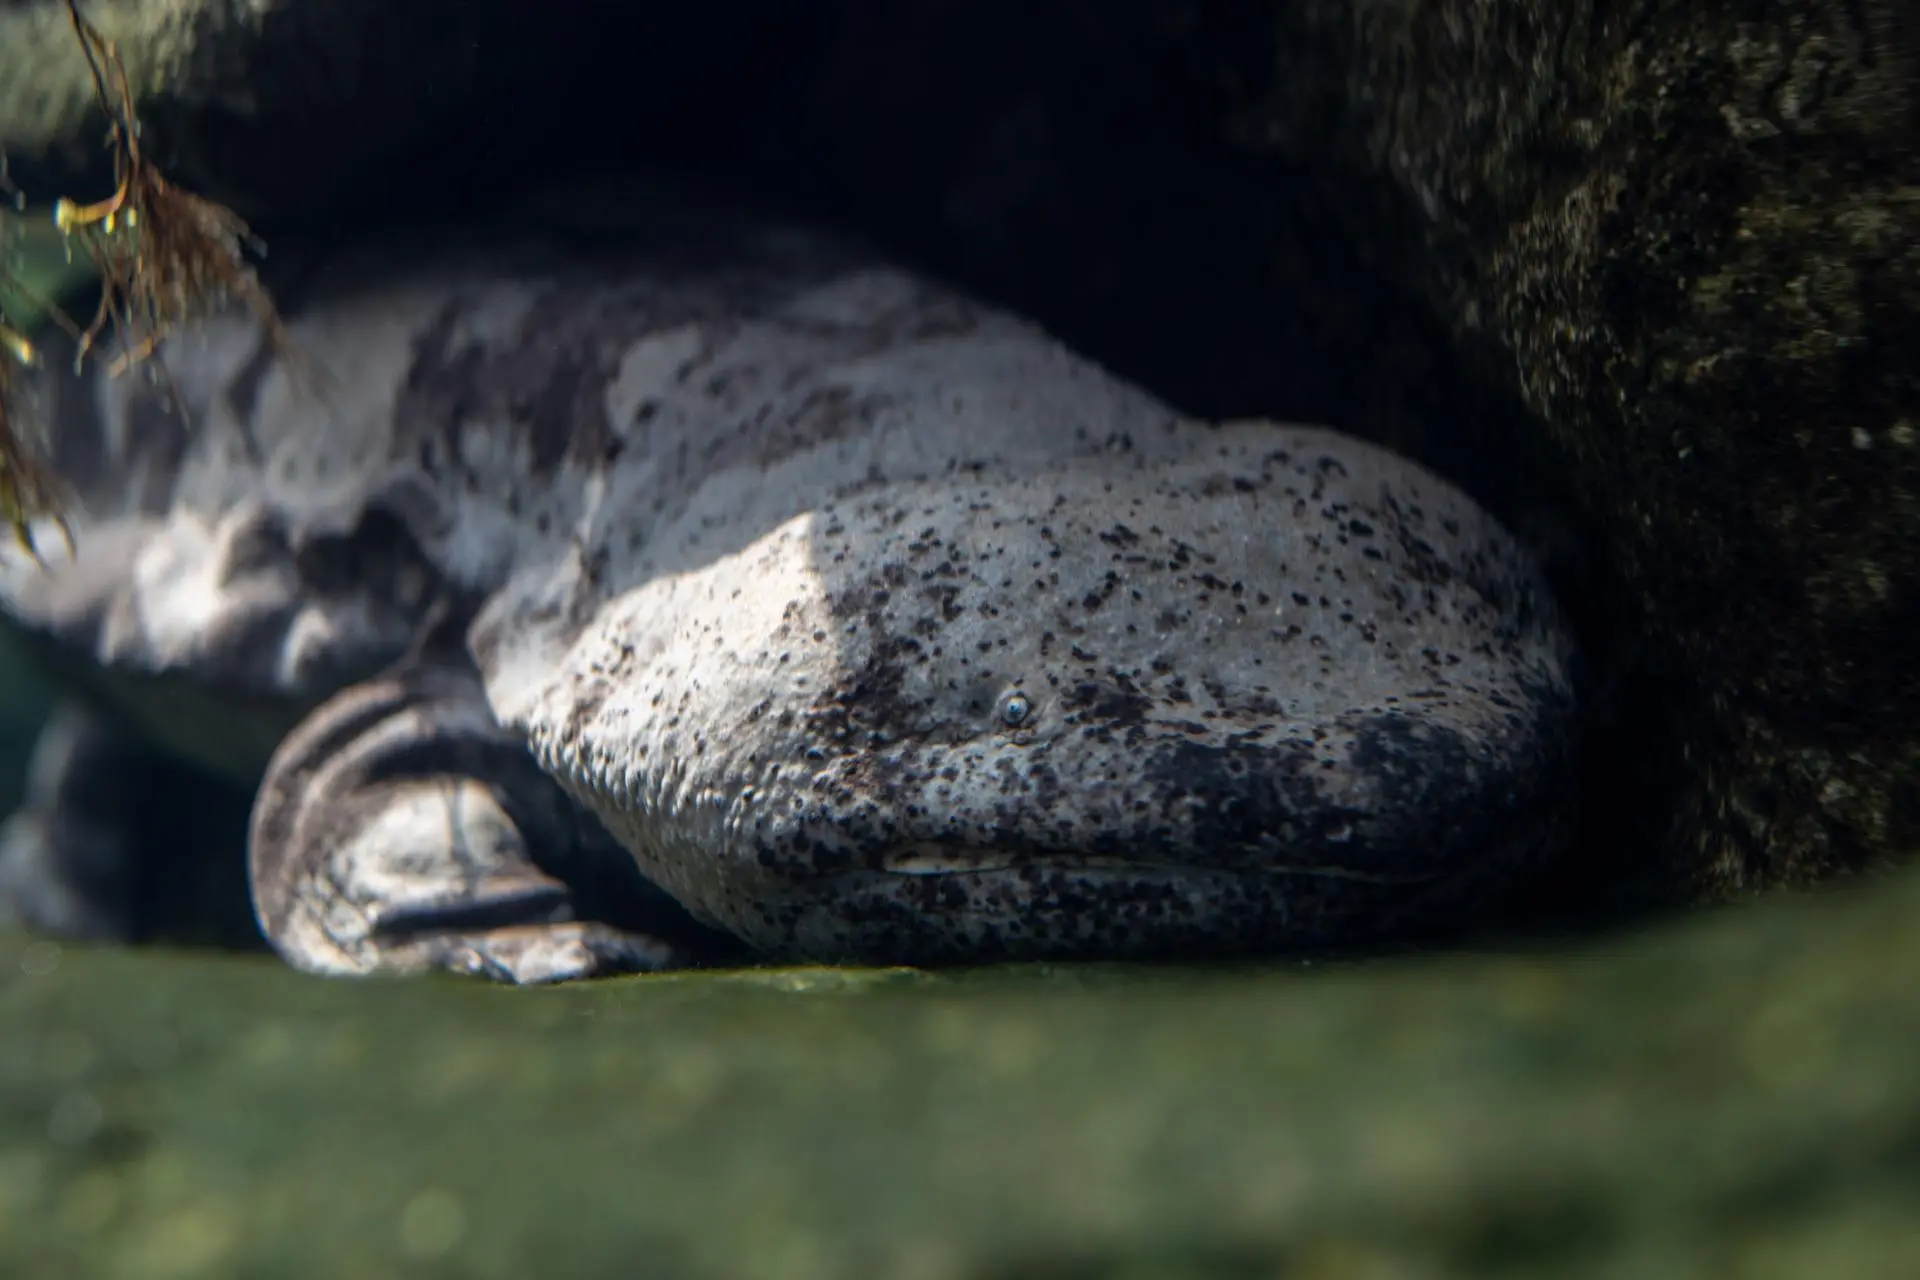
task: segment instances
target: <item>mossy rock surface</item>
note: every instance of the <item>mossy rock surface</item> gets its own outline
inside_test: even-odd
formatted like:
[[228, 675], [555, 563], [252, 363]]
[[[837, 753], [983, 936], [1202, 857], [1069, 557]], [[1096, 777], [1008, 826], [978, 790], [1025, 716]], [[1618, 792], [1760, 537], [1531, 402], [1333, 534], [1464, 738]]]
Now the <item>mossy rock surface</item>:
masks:
[[267, 960], [77, 948], [6, 938], [0, 955], [0, 1270], [39, 1277], [668, 1275], [679, 1276], [1895, 1276], [1920, 1247], [1920, 1096], [1911, 1047], [1919, 1042], [1920, 876], [1824, 897], [1789, 899], [1670, 925], [1596, 949], [1248, 970], [1045, 968], [952, 973], [834, 970], [696, 973], [519, 992], [453, 980], [366, 984], [302, 978]]

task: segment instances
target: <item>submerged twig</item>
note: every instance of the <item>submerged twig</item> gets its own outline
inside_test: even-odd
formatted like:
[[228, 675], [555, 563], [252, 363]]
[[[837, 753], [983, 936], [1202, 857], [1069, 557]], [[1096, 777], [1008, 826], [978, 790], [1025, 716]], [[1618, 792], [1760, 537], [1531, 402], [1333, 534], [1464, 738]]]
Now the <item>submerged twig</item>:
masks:
[[[29, 426], [23, 405], [20, 373], [39, 364], [38, 351], [26, 335], [9, 323], [4, 311], [0, 309], [0, 522], [6, 525], [15, 539], [35, 560], [44, 563], [31, 533], [34, 519], [51, 515], [71, 550], [72, 532], [62, 513], [66, 495]], [[0, 155], [0, 192], [17, 211], [24, 202], [12, 181], [4, 153]], [[16, 293], [22, 291], [0, 262], [0, 280]], [[57, 319], [72, 324], [57, 308], [45, 308]], [[0, 215], [0, 249], [5, 243], [4, 215]]]
[[18, 372], [38, 364], [38, 351], [24, 335], [0, 321], [0, 520], [10, 529], [16, 542], [38, 561], [44, 562], [32, 534], [32, 522], [43, 515], [52, 518], [71, 552], [73, 544], [72, 531], [63, 513], [67, 494], [28, 427], [20, 400]]

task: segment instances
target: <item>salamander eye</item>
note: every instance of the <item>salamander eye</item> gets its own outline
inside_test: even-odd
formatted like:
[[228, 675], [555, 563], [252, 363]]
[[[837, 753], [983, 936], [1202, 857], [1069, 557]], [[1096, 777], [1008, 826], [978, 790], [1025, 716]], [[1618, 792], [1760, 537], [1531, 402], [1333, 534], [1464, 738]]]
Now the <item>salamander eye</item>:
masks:
[[1032, 714], [1033, 708], [1030, 699], [1022, 692], [1015, 690], [1002, 695], [999, 701], [997, 711], [1002, 724], [1008, 728], [1018, 728], [1027, 722]]

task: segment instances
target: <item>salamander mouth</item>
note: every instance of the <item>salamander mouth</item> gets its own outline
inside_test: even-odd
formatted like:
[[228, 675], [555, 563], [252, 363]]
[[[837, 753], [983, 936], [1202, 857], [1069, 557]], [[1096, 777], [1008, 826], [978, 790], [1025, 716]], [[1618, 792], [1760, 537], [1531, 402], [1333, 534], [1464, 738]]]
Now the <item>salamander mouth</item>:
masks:
[[1150, 833], [1094, 848], [1023, 841], [903, 839], [848, 865], [774, 878], [735, 927], [751, 946], [794, 951], [822, 961], [931, 965], [1072, 958], [1134, 959], [1362, 949], [1380, 936], [1441, 926], [1530, 857], [1541, 836], [1528, 831], [1509, 846], [1481, 849], [1482, 856], [1409, 867], [1388, 857], [1382, 866], [1355, 865], [1338, 850], [1308, 845], [1254, 849], [1169, 842]]
[[[1139, 871], [1153, 869], [1152, 864], [1108, 856], [1083, 855], [1065, 851], [1014, 850], [983, 845], [918, 842], [893, 849], [882, 856], [878, 870], [895, 875], [915, 877], [932, 877], [1016, 871], [1022, 869], [1039, 869], [1089, 871]], [[1172, 864], [1166, 864], [1165, 870], [1179, 869]]]
[[[1146, 857], [1134, 858], [1048, 850], [1014, 850], [989, 846], [925, 841], [904, 845], [881, 856], [880, 863], [868, 873], [915, 878], [978, 876], [1023, 872], [1069, 872], [1095, 879], [1118, 877], [1186, 876], [1200, 878], [1238, 879], [1249, 869], [1206, 865], [1200, 862]], [[1432, 883], [1443, 878], [1431, 872], [1397, 874], [1365, 871], [1336, 864], [1298, 861], [1265, 865], [1251, 870], [1276, 879], [1292, 876], [1346, 880], [1383, 885], [1418, 885]]]

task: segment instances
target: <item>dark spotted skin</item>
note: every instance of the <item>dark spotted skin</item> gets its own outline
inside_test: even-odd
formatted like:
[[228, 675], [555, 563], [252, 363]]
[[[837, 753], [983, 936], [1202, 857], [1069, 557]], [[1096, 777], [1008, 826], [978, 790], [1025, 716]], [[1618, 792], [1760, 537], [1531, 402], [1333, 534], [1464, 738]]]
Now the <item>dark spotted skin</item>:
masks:
[[1472, 915], [1505, 883], [1552, 852], [1569, 819], [1573, 701], [1559, 622], [1513, 542], [1451, 489], [1401, 461], [1325, 432], [1251, 425], [1194, 431], [1186, 462], [1086, 459], [1069, 468], [881, 488], [828, 504], [699, 575], [645, 584], [607, 608], [528, 717], [536, 754], [637, 853], [646, 871], [697, 912], [767, 949], [824, 958], [930, 962], [1047, 956], [1184, 954], [1374, 943]]
[[1385, 939], [1468, 919], [1557, 846], [1570, 812], [1571, 655], [1562, 624], [1515, 543], [1458, 491], [1412, 464], [1330, 431], [1191, 421], [1012, 318], [846, 244], [697, 203], [684, 213], [650, 204], [627, 228], [444, 231], [319, 261], [280, 292], [296, 356], [289, 360], [243, 319], [213, 321], [167, 346], [167, 380], [69, 381], [51, 389], [63, 471], [82, 500], [76, 561], [0, 574], [9, 619], [167, 749], [258, 786], [250, 843], [255, 902], [268, 937], [293, 964], [328, 973], [450, 967], [522, 982], [689, 959], [631, 914], [580, 927], [609, 898], [608, 848], [699, 918], [771, 955], [901, 962], [1285, 949]]

